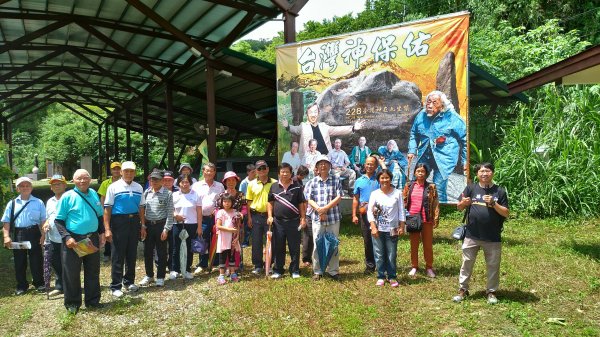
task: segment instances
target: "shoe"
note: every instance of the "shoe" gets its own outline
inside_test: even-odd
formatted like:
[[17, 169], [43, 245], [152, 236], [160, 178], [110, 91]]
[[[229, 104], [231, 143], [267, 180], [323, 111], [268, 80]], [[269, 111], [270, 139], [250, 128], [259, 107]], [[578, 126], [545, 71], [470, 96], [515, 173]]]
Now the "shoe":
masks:
[[201, 267], [197, 267], [194, 271], [194, 275], [197, 275], [205, 271], [205, 269]]
[[86, 308], [89, 309], [96, 310], [104, 308], [104, 304], [100, 303], [96, 303], [92, 304], [86, 304]]
[[229, 277], [230, 275], [230, 271], [228, 270], [226, 270], [225, 275], [225, 277]]
[[310, 268], [312, 266], [311, 262], [304, 262], [302, 266], [308, 268]]
[[238, 274], [236, 273], [232, 273], [234, 274], [231, 274], [230, 278], [231, 282], [238, 282], [240, 280]]
[[399, 284], [397, 280], [393, 279], [391, 279], [390, 282], [391, 287], [395, 288], [399, 286]]
[[383, 279], [378, 279], [376, 283], [376, 287], [377, 286], [381, 287], [384, 286], [385, 282], [385, 280]]
[[36, 288], [36, 291], [39, 293], [44, 293], [46, 290], [45, 286], [40, 286]]
[[292, 279], [296, 279], [301, 277], [299, 273], [292, 273]]
[[165, 285], [164, 284], [165, 280], [161, 278], [157, 279], [156, 280], [155, 284], [157, 287], [161, 287]]
[[27, 291], [28, 290], [18, 289], [15, 291], [15, 295], [18, 296], [24, 295]]
[[417, 268], [413, 268], [409, 271], [408, 276], [411, 277], [415, 277], [417, 272]]
[[124, 294], [121, 290], [117, 289], [118, 290], [113, 290], [112, 292], [112, 296], [116, 297], [117, 298], [121, 298]]
[[175, 280], [179, 275], [180, 274], [175, 271], [171, 271], [169, 274], [169, 279], [171, 280]]
[[314, 281], [319, 281], [321, 279], [322, 275], [318, 274], [314, 274], [312, 278]]
[[148, 276], [144, 276], [144, 277], [139, 284], [141, 286], [147, 286], [151, 283], [155, 281], [154, 280], [153, 278]]
[[194, 275], [190, 272], [185, 272], [184, 277], [183, 275], [184, 279], [189, 280], [193, 279], [194, 277]]
[[495, 292], [489, 292], [487, 295], [487, 300], [488, 304], [493, 305], [497, 304], [498, 302], [498, 300], [494, 293]]
[[136, 292], [140, 289], [139, 288], [138, 286], [134, 284], [130, 284], [127, 288], [128, 291], [131, 292]]
[[217, 281], [219, 285], [223, 285], [227, 283], [225, 278], [224, 275], [220, 275], [217, 279]]
[[282, 275], [276, 272], [272, 274], [271, 277], [273, 279], [278, 279], [282, 277]]
[[366, 267], [364, 271], [362, 272], [366, 275], [369, 275], [373, 273], [374, 273], [375, 269], [370, 267]]
[[62, 290], [55, 289], [49, 292], [49, 296], [55, 296], [63, 293]]
[[433, 269], [429, 268], [426, 271], [426, 275], [431, 278], [435, 278], [436, 276], [435, 271], [434, 273]]
[[334, 274], [336, 275], [330, 275], [333, 280], [339, 282], [341, 281], [340, 275], [338, 274]]
[[467, 297], [469, 294], [468, 290], [462, 289], [460, 289], [458, 294], [455, 296], [454, 296], [452, 300], [457, 303], [459, 303], [463, 301], [465, 297]]
[[244, 243], [243, 245], [242, 243], [242, 248], [246, 248], [250, 246], [249, 245]]
[[263, 268], [254, 268], [251, 273], [255, 275], [259, 275], [263, 273]]
[[78, 307], [74, 306], [71, 306], [67, 307], [68, 314], [72, 315], [76, 315], [79, 309]]

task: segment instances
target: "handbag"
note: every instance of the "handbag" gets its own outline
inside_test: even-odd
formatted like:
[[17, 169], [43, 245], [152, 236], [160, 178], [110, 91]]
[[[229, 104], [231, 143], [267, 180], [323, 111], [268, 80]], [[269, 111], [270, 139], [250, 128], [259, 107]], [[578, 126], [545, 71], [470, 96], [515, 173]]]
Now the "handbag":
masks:
[[464, 240], [464, 239], [466, 235], [466, 228], [468, 220], [468, 216], [470, 211], [470, 205], [465, 211], [462, 222], [463, 223], [456, 227], [452, 233], [452, 237], [457, 240]]
[[421, 209], [420, 209], [419, 213], [411, 215], [406, 216], [406, 231], [409, 232], [421, 232], [423, 227], [421, 215], [423, 210], [423, 205], [421, 205]]
[[207, 247], [206, 242], [202, 237], [198, 237], [191, 240], [191, 244], [192, 252], [195, 253], [205, 254], [207, 251]]

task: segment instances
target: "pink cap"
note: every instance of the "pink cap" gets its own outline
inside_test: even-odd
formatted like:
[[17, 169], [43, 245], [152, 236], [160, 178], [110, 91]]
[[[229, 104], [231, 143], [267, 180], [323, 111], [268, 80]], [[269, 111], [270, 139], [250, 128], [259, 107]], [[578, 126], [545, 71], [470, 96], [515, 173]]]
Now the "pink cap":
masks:
[[228, 178], [232, 178], [233, 176], [239, 183], [240, 179], [235, 172], [231, 171], [227, 171], [229, 172], [226, 172], [222, 180], [222, 183], [225, 184], [225, 182]]

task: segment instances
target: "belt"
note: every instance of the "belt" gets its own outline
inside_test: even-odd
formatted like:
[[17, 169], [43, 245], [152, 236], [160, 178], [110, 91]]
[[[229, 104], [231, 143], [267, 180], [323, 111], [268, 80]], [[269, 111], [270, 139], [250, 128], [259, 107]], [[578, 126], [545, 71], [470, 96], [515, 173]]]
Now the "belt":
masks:
[[16, 230], [29, 230], [38, 229], [39, 231], [39, 225], [35, 224], [37, 225], [35, 225], [24, 227], [15, 227]]
[[137, 217], [140, 215], [137, 213], [133, 213], [129, 214], [113, 214], [112, 217], [125, 217], [132, 218]]
[[146, 225], [160, 225], [165, 223], [166, 222], [166, 218], [158, 220], [150, 220], [146, 219]]
[[255, 210], [251, 209], [251, 212], [252, 214], [265, 215], [266, 217], [267, 213], [268, 212], [259, 212]]

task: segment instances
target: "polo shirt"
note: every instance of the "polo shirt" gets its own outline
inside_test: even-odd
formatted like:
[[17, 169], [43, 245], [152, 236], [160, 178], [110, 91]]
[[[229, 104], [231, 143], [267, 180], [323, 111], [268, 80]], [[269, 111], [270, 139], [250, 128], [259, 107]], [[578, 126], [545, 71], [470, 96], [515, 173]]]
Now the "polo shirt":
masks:
[[48, 223], [50, 228], [46, 236], [46, 242], [62, 243], [62, 238], [58, 230], [54, 224], [54, 222], [56, 215], [58, 203], [58, 198], [57, 200], [55, 195], [46, 202], [46, 215]]
[[103, 181], [98, 189], [97, 193], [101, 196], [105, 196], [107, 192], [108, 187], [113, 183], [112, 177], [109, 177]]
[[[319, 207], [323, 207], [337, 197], [342, 195], [342, 187], [339, 179], [333, 175], [329, 175], [324, 181], [320, 176], [316, 176], [307, 183], [304, 190], [306, 200], [313, 200]], [[326, 226], [330, 224], [339, 223], [341, 218], [339, 208], [339, 204], [329, 209], [327, 213], [327, 221], [321, 221], [318, 212], [311, 212], [311, 220], [315, 223], [319, 223]]]
[[[103, 210], [101, 205], [99, 196], [95, 190], [89, 188], [86, 194], [82, 192], [77, 187], [64, 193], [58, 202], [56, 216], [56, 220], [61, 220], [65, 222], [65, 227], [69, 232], [82, 235], [98, 231], [98, 217], [102, 215]], [[83, 200], [84, 197], [90, 205]]]
[[[36, 225], [39, 225], [44, 223], [46, 219], [46, 212], [45, 207], [42, 201], [32, 195], [30, 195], [28, 200], [22, 200], [20, 195], [15, 198], [15, 208], [14, 215], [29, 201], [27, 206], [19, 215], [15, 220], [15, 228], [24, 228]], [[7, 205], [4, 212], [1, 221], [5, 223], [10, 223], [10, 217], [12, 206], [12, 200], [10, 200]]]
[[225, 191], [223, 184], [217, 181], [213, 181], [212, 185], [208, 185], [205, 180], [203, 180], [193, 184], [191, 188], [197, 193], [199, 198], [201, 202], [203, 216], [211, 216], [215, 209], [215, 201], [217, 196], [221, 193]]
[[279, 180], [277, 183], [273, 183], [270, 188], [270, 192], [268, 196], [268, 201], [273, 203], [273, 215], [275, 218], [287, 220], [298, 219], [300, 215], [300, 211], [299, 209], [300, 205], [306, 201], [303, 192], [303, 187], [295, 182], [291, 182], [291, 183], [286, 190]]
[[174, 210], [177, 215], [181, 215], [185, 218], [183, 223], [190, 224], [198, 224], [197, 213], [197, 207], [201, 207], [202, 205], [201, 201], [197, 193], [193, 189], [188, 193], [183, 193], [181, 190], [173, 193]]
[[154, 192], [151, 188], [144, 192], [145, 205], [145, 218], [148, 220], [154, 221], [166, 219], [165, 228], [168, 232], [172, 227], [173, 221], [173, 209], [174, 211], [172, 194], [173, 193], [163, 187], [161, 187], [158, 192]]
[[264, 213], [267, 211], [267, 207], [269, 195], [270, 190], [271, 186], [276, 180], [272, 178], [268, 178], [267, 184], [262, 182], [257, 178], [249, 183], [246, 198], [248, 202], [250, 209], [257, 212]]
[[144, 206], [145, 202], [143, 194], [143, 189], [141, 185], [133, 181], [128, 185], [122, 178], [108, 186], [105, 202], [104, 200], [104, 207], [112, 207], [111, 214], [115, 215], [134, 214], [139, 212], [139, 207]]
[[374, 172], [370, 179], [366, 174], [365, 174], [360, 177], [356, 180], [353, 193], [356, 195], [359, 195], [359, 202], [361, 203], [370, 201], [368, 200], [372, 192], [380, 188], [379, 182], [377, 180], [376, 175]]

